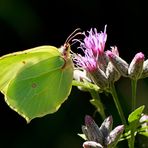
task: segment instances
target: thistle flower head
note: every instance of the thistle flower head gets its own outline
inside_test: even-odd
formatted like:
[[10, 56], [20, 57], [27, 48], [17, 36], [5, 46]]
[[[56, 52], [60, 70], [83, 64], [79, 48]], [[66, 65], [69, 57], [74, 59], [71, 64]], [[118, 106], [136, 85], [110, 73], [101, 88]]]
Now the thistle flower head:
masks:
[[78, 68], [86, 70], [86, 71], [89, 75], [92, 81], [98, 86], [102, 89], [106, 89], [108, 86], [108, 82], [105, 74], [99, 67], [98, 63], [97, 58], [95, 58], [92, 52], [92, 50], [86, 49], [82, 51], [84, 51], [84, 56], [83, 56], [79, 54], [75, 54], [73, 60], [75, 61]]
[[[89, 76], [89, 77], [92, 81], [93, 82], [103, 90], [108, 89], [109, 85], [110, 80], [111, 81], [113, 82], [119, 79], [118, 72], [114, 69], [113, 65], [109, 64], [109, 67], [108, 65], [109, 61], [107, 56], [105, 52], [104, 51], [105, 45], [107, 38], [106, 30], [106, 26], [105, 25], [104, 32], [102, 32], [98, 33], [96, 28], [92, 29], [89, 31], [88, 31], [88, 35], [86, 35], [87, 33], [84, 32], [85, 37], [83, 41], [75, 40], [78, 41], [79, 41], [80, 45], [79, 49], [81, 49], [83, 53], [81, 54], [73, 54], [73, 59], [79, 69], [85, 70]], [[119, 55], [117, 47], [112, 47], [112, 51], [115, 55]], [[107, 69], [107, 73], [106, 71]]]
[[82, 51], [84, 52], [84, 55], [85, 56], [83, 56], [79, 54], [74, 54], [74, 58], [73, 59], [76, 63], [77, 66], [81, 68], [86, 70], [86, 71], [90, 73], [96, 70], [98, 66], [97, 60], [94, 56], [91, 50], [87, 49]]
[[74, 58], [73, 58], [77, 65], [77, 66], [81, 67], [86, 70], [86, 71], [91, 72], [97, 69], [98, 67], [98, 66], [102, 69], [103, 69], [101, 65], [105, 63], [104, 60], [105, 60], [104, 53], [105, 44], [107, 39], [106, 28], [106, 25], [103, 32], [98, 33], [96, 28], [92, 29], [86, 33], [88, 33], [88, 35], [84, 32], [85, 37], [82, 43], [80, 40], [75, 40], [80, 42], [80, 46], [79, 48], [83, 50], [84, 56], [83, 56], [79, 54], [74, 54]]
[[85, 37], [84, 39], [84, 43], [83, 41], [80, 45], [82, 48], [92, 50], [93, 53], [95, 57], [102, 54], [104, 51], [105, 45], [107, 38], [106, 30], [106, 26], [105, 25], [104, 32], [102, 32], [98, 33], [96, 28], [92, 29], [92, 27], [89, 32], [88, 30], [88, 35], [86, 35], [85, 31], [84, 33]]

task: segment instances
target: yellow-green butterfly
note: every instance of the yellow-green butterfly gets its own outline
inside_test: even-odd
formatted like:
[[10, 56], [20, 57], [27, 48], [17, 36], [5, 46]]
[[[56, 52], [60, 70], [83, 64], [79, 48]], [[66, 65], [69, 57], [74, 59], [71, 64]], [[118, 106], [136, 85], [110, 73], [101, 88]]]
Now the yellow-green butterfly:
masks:
[[62, 103], [66, 100], [70, 93], [72, 85], [73, 75], [73, 63], [70, 57], [70, 46], [69, 42], [76, 34], [72, 37], [73, 34], [70, 35], [63, 46], [59, 49], [53, 46], [41, 46], [23, 51], [13, 53], [5, 55], [0, 58], [0, 90], [4, 95], [6, 103], [14, 110], [24, 117], [28, 122], [34, 118], [43, 116], [50, 113], [53, 113], [58, 110]]

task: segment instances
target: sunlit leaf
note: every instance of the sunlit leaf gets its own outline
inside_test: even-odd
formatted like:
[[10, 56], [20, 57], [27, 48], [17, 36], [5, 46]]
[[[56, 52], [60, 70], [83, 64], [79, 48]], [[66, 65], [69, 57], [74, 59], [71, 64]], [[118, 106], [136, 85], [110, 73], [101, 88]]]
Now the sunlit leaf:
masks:
[[130, 123], [134, 121], [139, 120], [143, 111], [145, 107], [144, 105], [140, 107], [135, 110], [130, 114], [128, 118], [128, 122]]

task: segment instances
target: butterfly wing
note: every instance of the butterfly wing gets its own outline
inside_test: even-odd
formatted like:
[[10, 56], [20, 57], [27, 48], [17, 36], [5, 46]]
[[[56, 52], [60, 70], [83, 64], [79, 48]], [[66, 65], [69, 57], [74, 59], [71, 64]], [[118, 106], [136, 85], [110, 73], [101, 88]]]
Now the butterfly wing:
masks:
[[42, 46], [38, 47], [31, 49], [19, 52], [17, 52], [5, 55], [5, 56], [0, 57], [0, 91], [3, 91], [8, 85], [11, 80], [14, 79], [20, 69], [24, 67], [28, 67], [32, 65], [40, 62], [41, 61], [54, 56], [60, 55], [60, 54], [56, 48], [52, 46]]
[[[17, 69], [17, 74], [14, 74], [13, 79], [4, 79], [8, 81], [4, 83], [3, 84], [4, 87], [3, 92], [7, 103], [12, 109], [16, 111], [27, 120], [27, 122], [36, 117], [41, 117], [47, 114], [55, 112], [60, 106], [67, 98], [70, 92], [72, 86], [73, 72], [73, 65], [71, 59], [65, 60], [63, 59], [57, 49], [56, 48], [56, 53], [54, 48], [52, 48], [48, 51], [49, 53], [48, 57], [45, 49], [45, 53], [42, 53], [42, 60], [40, 59], [41, 53], [39, 52], [35, 52], [36, 54], [28, 52], [27, 53], [33, 56], [31, 60], [30, 61], [30, 56], [27, 60], [27, 58], [23, 59], [26, 63], [24, 67]], [[16, 62], [20, 67], [20, 63]], [[16, 56], [20, 56], [20, 53], [19, 55]], [[47, 56], [48, 58], [45, 57]]]

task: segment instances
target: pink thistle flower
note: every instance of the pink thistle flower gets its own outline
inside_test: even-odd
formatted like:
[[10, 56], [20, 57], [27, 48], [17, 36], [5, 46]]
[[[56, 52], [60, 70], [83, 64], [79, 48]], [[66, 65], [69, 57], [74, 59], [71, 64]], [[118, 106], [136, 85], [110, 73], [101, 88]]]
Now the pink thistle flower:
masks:
[[84, 51], [84, 56], [83, 56], [79, 54], [74, 54], [73, 60], [75, 61], [77, 66], [79, 67], [77, 68], [81, 68], [85, 70], [86, 70], [86, 71], [89, 75], [93, 82], [101, 88], [104, 89], [108, 87], [108, 83], [107, 78], [105, 74], [99, 67], [98, 63], [97, 58], [95, 58], [92, 52], [92, 50], [86, 49], [82, 51]]
[[108, 83], [107, 78], [105, 74], [106, 67], [107, 63], [108, 62], [104, 60], [107, 58], [105, 58], [106, 56], [104, 52], [105, 43], [107, 38], [106, 31], [106, 25], [104, 31], [105, 32], [97, 33], [96, 27], [94, 30], [92, 29], [88, 32], [89, 34], [87, 37], [85, 33], [84, 32], [85, 37], [83, 42], [82, 42], [78, 40], [75, 40], [80, 42], [80, 47], [78, 48], [82, 49], [82, 50], [84, 54], [83, 56], [80, 54], [73, 54], [73, 61], [77, 63], [76, 64], [78, 68], [86, 70], [86, 71], [89, 75], [93, 82], [99, 86], [100, 88], [104, 89], [108, 87]]
[[94, 56], [95, 57], [96, 57], [98, 62], [99, 68], [105, 72], [106, 66], [107, 68], [107, 62], [108, 64], [105, 53], [104, 52], [105, 45], [107, 38], [106, 29], [107, 25], [105, 25], [104, 30], [104, 32], [102, 32], [98, 33], [96, 28], [92, 29], [91, 27], [90, 31], [86, 32], [89, 34], [87, 36], [85, 32], [84, 33], [85, 37], [83, 41], [84, 42], [80, 42], [80, 48], [85, 49], [83, 50], [87, 49], [91, 50]]
[[86, 70], [87, 72], [92, 73], [97, 70], [98, 66], [97, 60], [94, 56], [92, 52], [92, 50], [86, 49], [87, 50], [83, 50], [84, 54], [84, 56], [83, 56], [79, 54], [74, 54], [73, 60], [75, 61], [77, 66]]
[[84, 31], [85, 38], [84, 39], [84, 43], [83, 41], [80, 45], [83, 49], [87, 49], [92, 50], [93, 53], [95, 57], [96, 57], [103, 54], [104, 52], [105, 45], [107, 38], [106, 30], [106, 26], [105, 24], [104, 32], [102, 32], [98, 33], [96, 28], [95, 27], [93, 31], [92, 27], [89, 32], [88, 30], [88, 37]]
[[84, 31], [84, 33], [85, 37], [82, 43], [80, 40], [75, 40], [81, 43], [79, 48], [83, 50], [84, 56], [83, 56], [79, 54], [75, 54], [74, 56], [74, 60], [77, 64], [79, 66], [85, 69], [86, 71], [91, 72], [97, 69], [98, 65], [99, 67], [99, 68], [105, 72], [106, 66], [107, 65], [106, 56], [104, 52], [105, 45], [107, 38], [106, 29], [106, 25], [103, 32], [98, 33], [96, 28], [92, 29], [89, 31], [88, 32], [88, 37]]

